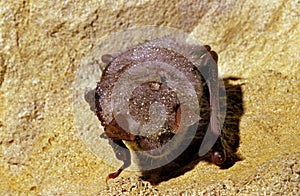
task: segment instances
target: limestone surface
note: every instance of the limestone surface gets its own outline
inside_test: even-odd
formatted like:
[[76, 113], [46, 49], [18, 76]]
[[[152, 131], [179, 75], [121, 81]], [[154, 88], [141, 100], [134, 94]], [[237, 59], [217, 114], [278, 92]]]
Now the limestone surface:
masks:
[[[300, 124], [299, 120], [300, 112], [300, 2], [296, 0], [239, 1], [223, 0], [186, 0], [164, 1], [147, 0], [137, 1], [130, 0], [52, 1], [22, 1], [0, 0], [0, 154], [0, 195], [166, 195], [243, 195], [247, 194], [268, 195], [299, 195], [300, 189]], [[239, 78], [235, 80], [230, 80], [230, 84], [240, 86], [243, 111], [239, 118], [238, 129], [239, 139], [237, 151], [239, 158], [233, 165], [227, 168], [220, 168], [204, 161], [199, 162], [186, 172], [155, 185], [138, 177], [141, 173], [126, 171], [118, 178], [110, 181], [106, 188], [105, 179], [107, 174], [116, 170], [116, 168], [99, 159], [79, 136], [74, 121], [74, 79], [83, 59], [109, 34], [126, 29], [146, 25], [176, 28], [191, 34], [201, 42], [210, 45], [219, 55], [219, 68], [224, 78]]]

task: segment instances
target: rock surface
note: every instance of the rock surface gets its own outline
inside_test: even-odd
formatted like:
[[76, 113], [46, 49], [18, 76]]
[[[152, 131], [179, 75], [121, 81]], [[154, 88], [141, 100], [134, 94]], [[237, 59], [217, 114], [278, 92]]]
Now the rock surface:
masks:
[[[186, 1], [180, 0], [173, 2], [145, 0], [138, 3], [133, 1], [90, 1], [86, 3], [79, 1], [44, 2], [20, 1], [8, 1], [0, 0], [0, 8], [0, 136], [0, 194], [32, 194], [51, 195], [55, 194], [118, 195], [179, 195], [202, 194], [224, 195], [257, 193], [264, 194], [299, 195], [300, 130], [299, 126], [300, 106], [299, 100], [300, 96], [300, 32], [300, 1], [294, 0], [236, 2], [228, 0], [222, 1]], [[219, 55], [219, 65], [224, 77], [240, 77], [236, 82], [242, 87], [244, 113], [241, 117], [239, 127], [240, 142], [238, 150], [241, 160], [225, 170], [201, 161], [192, 169], [182, 175], [172, 178], [157, 185], [153, 185], [138, 178], [139, 174], [132, 172], [124, 172], [119, 179], [109, 182], [109, 188], [104, 184], [108, 171], [116, 170], [97, 158], [78, 137], [73, 114], [73, 81], [80, 62], [105, 35], [131, 27], [144, 25], [156, 25], [173, 27], [189, 32], [203, 43], [211, 45]]]

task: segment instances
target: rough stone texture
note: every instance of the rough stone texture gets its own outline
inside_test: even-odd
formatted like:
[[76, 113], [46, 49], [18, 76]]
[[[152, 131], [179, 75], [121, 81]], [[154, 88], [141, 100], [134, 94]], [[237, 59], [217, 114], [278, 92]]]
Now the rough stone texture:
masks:
[[[56, 2], [12, 1], [0, 0], [0, 146], [0, 195], [9, 194], [39, 194], [44, 195], [55, 194], [146, 195], [197, 195], [266, 194], [299, 195], [300, 128], [299, 124], [300, 108], [299, 100], [300, 94], [300, 35], [299, 30], [300, 2], [296, 0], [288, 0], [266, 1], [254, 0], [250, 2], [220, 1], [207, 0], [203, 1], [157, 1], [147, 0], [138, 2], [130, 1], [66, 1]], [[174, 27], [190, 32], [202, 42], [211, 45], [220, 57], [219, 65], [224, 76], [240, 77], [239, 83], [242, 87], [245, 112], [240, 121], [240, 145], [238, 152], [243, 159], [228, 169], [222, 169], [204, 162], [197, 163], [196, 167], [182, 175], [154, 186], [137, 178], [138, 174], [131, 172], [122, 173], [119, 179], [109, 182], [109, 189], [105, 185], [106, 173], [115, 169], [105, 164], [94, 156], [77, 136], [73, 122], [72, 85], [79, 63], [91, 50], [95, 43], [99, 43], [101, 37], [110, 33], [130, 27], [142, 25], [158, 25]]]

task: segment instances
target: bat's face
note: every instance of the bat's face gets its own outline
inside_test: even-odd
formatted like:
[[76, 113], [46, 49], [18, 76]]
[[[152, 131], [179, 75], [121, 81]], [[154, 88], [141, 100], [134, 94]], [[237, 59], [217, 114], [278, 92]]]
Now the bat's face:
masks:
[[[206, 132], [198, 125], [201, 119], [207, 118], [211, 121], [218, 121], [218, 118], [212, 118], [211, 115], [217, 115], [213, 110], [218, 104], [217, 100], [205, 95], [211, 95], [219, 89], [213, 89], [218, 87], [214, 82], [219, 78], [213, 78], [209, 81], [205, 81], [201, 74], [200, 68], [187, 58], [186, 55], [193, 55], [197, 54], [200, 61], [203, 55], [209, 55], [212, 60], [217, 61], [217, 54], [207, 46], [201, 48], [197, 47], [184, 46], [184, 54], [178, 52], [176, 43], [171, 40], [159, 39], [142, 44], [121, 53], [109, 55], [104, 55], [101, 60], [108, 65], [104, 71], [100, 82], [98, 82], [96, 89], [85, 96], [87, 100], [103, 125], [105, 133], [102, 136], [108, 138], [117, 158], [123, 161], [124, 165], [116, 172], [109, 175], [107, 179], [117, 177], [123, 169], [130, 165], [130, 154], [128, 148], [140, 155], [144, 161], [151, 159], [156, 160], [173, 156], [175, 152], [180, 153], [179, 149], [188, 144], [197, 132]], [[222, 147], [212, 153], [212, 161], [220, 166], [225, 160], [225, 152]], [[217, 67], [208, 68], [212, 77], [218, 77], [216, 73]], [[219, 122], [212, 122], [212, 132], [218, 129]], [[88, 99], [89, 95], [95, 95], [94, 99]], [[147, 163], [141, 161], [141, 165], [146, 167]], [[96, 100], [91, 104], [91, 100]]]

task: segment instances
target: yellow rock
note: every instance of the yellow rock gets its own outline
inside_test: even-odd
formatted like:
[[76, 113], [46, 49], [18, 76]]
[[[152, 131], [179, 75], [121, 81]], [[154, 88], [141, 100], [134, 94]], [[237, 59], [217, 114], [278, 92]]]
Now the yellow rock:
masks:
[[[0, 146], [0, 194], [39, 194], [43, 195], [58, 194], [99, 195], [112, 194], [175, 194], [199, 194], [208, 193], [223, 194], [252, 193], [299, 194], [299, 162], [300, 130], [299, 126], [300, 106], [300, 64], [299, 54], [300, 48], [299, 1], [295, 0], [260, 1], [256, 0], [247, 2], [221, 1], [163, 1], [145, 0], [137, 2], [131, 0], [117, 1], [67, 1], [53, 2], [0, 0]], [[237, 151], [243, 159], [228, 169], [221, 169], [202, 161], [185, 174], [154, 186], [137, 178], [138, 173], [130, 172], [122, 173], [120, 179], [111, 182], [108, 191], [105, 186], [105, 176], [115, 169], [97, 158], [80, 138], [74, 124], [73, 91], [73, 83], [76, 72], [81, 62], [101, 40], [105, 35], [131, 27], [144, 25], [153, 25], [173, 27], [190, 33], [204, 44], [209, 44], [219, 55], [219, 66], [224, 77], [240, 77], [245, 112], [240, 119], [240, 146]]]

